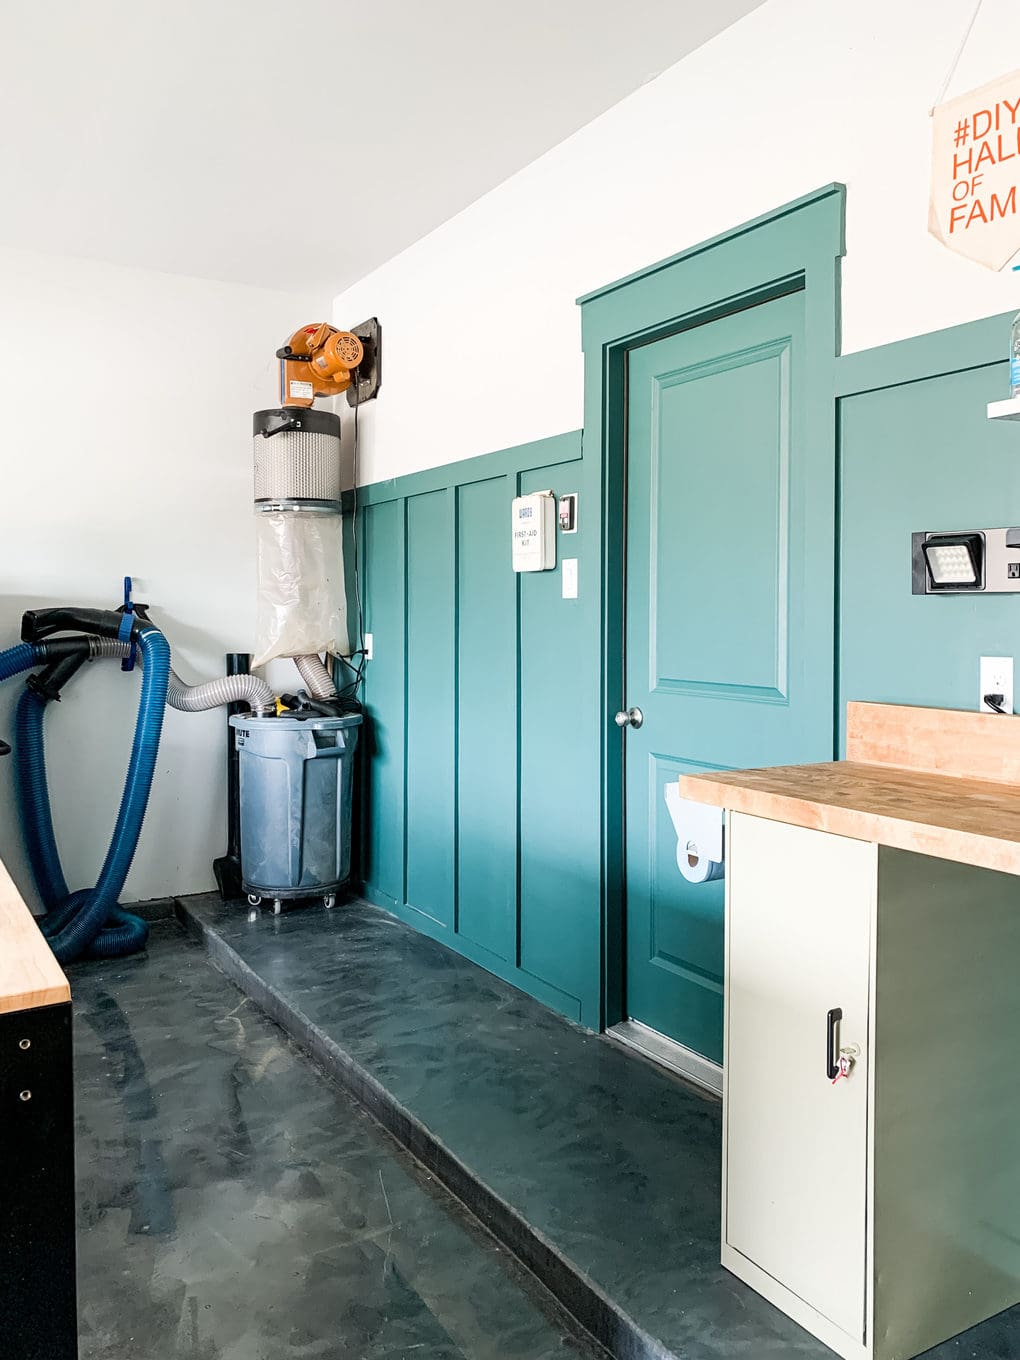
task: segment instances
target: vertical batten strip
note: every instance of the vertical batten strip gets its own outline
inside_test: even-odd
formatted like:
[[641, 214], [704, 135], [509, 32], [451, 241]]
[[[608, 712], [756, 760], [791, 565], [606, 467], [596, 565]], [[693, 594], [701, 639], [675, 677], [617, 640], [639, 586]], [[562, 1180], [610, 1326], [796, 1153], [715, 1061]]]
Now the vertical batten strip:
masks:
[[[521, 967], [522, 951], [523, 879], [522, 852], [522, 765], [523, 755], [522, 698], [522, 581], [520, 573], [515, 573], [515, 745], [516, 755], [515, 778], [515, 835], [516, 843], [514, 900], [515, 904], [512, 961], [516, 970]], [[513, 498], [521, 494], [522, 473], [518, 471], [513, 479]]]
[[449, 490], [447, 498], [450, 506], [452, 551], [452, 651], [453, 711], [452, 718], [453, 750], [453, 793], [452, 816], [453, 848], [451, 894], [452, 933], [460, 934], [460, 839], [461, 723], [460, 702], [461, 616], [460, 606], [461, 592], [461, 548], [460, 541], [461, 519], [461, 485], [454, 485]]
[[402, 630], [403, 676], [402, 783], [402, 819], [401, 830], [402, 852], [401, 904], [406, 906], [408, 902], [408, 844], [409, 806], [408, 793], [409, 733], [409, 697], [412, 662], [410, 651], [410, 638], [408, 600], [408, 508], [409, 498], [405, 495], [401, 501], [400, 526], [401, 533], [400, 548], [402, 597], [401, 602]]

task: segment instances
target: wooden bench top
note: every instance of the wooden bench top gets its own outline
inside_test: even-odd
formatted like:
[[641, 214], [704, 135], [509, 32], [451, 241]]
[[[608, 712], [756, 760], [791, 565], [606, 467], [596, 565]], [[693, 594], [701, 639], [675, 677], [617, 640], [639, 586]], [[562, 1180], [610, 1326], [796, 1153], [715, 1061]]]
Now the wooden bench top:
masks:
[[680, 780], [681, 796], [728, 809], [937, 857], [1020, 875], [1020, 718], [916, 707], [854, 703], [848, 704], [847, 761], [684, 776]]
[[16, 1012], [70, 1001], [70, 988], [67, 980], [6, 868], [0, 860], [0, 1013]]

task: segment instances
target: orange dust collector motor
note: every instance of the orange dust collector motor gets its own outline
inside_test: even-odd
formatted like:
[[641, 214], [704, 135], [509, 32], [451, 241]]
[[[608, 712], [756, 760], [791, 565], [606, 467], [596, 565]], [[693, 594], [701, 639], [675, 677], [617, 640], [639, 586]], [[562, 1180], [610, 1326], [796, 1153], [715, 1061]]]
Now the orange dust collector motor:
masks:
[[280, 398], [282, 407], [310, 407], [316, 398], [340, 395], [351, 387], [357, 370], [365, 357], [365, 346], [359, 336], [350, 331], [337, 330], [326, 322], [302, 327], [293, 334], [287, 344], [276, 353], [280, 363]]
[[280, 364], [280, 407], [254, 413], [255, 507], [262, 512], [285, 511], [336, 514], [340, 509], [340, 417], [332, 411], [310, 409], [318, 398], [330, 398], [346, 393], [349, 404], [355, 407], [377, 396], [380, 380], [380, 327], [375, 317], [350, 331], [338, 329], [325, 322], [301, 326], [276, 353]]

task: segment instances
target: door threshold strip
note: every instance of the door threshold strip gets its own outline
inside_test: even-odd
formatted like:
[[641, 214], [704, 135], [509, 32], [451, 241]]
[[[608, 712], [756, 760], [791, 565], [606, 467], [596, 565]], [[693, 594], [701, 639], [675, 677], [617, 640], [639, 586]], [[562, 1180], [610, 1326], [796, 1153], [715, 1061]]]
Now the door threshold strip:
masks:
[[720, 1065], [665, 1036], [639, 1021], [629, 1019], [612, 1026], [607, 1032], [608, 1036], [695, 1085], [721, 1098], [723, 1090], [723, 1069]]

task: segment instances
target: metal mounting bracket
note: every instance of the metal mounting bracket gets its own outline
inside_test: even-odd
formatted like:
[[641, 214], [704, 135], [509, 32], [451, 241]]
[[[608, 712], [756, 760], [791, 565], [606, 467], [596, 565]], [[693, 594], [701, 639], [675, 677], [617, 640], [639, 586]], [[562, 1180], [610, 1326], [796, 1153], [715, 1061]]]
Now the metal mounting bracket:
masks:
[[381, 384], [381, 327], [377, 318], [371, 318], [365, 322], [350, 328], [352, 333], [362, 341], [365, 352], [362, 362], [358, 367], [356, 381], [347, 391], [347, 401], [353, 408], [377, 397]]

